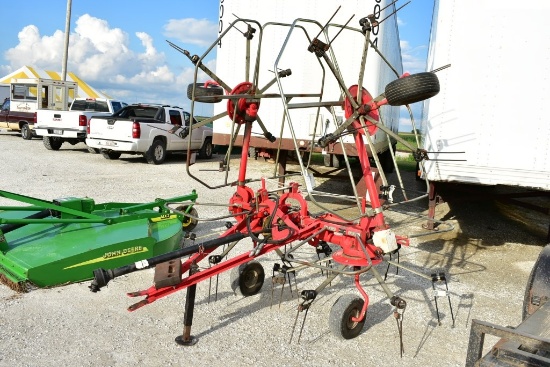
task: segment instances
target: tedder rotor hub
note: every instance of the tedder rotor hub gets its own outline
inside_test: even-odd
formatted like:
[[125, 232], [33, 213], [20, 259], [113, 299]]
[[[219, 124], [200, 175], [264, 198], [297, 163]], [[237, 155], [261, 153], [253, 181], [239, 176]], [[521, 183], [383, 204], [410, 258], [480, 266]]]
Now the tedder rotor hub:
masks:
[[[250, 98], [239, 98], [235, 103], [233, 99], [229, 99], [227, 105], [227, 110], [229, 117], [239, 124], [242, 124], [246, 122], [252, 122], [256, 120], [258, 111], [260, 104], [260, 99]], [[249, 82], [244, 82], [237, 85], [230, 93], [230, 95], [239, 95], [248, 94], [252, 96], [255, 94], [255, 86]]]
[[[344, 100], [344, 106], [343, 104], [346, 119], [353, 115], [355, 112], [355, 110], [352, 103], [347, 96]], [[359, 103], [361, 108], [366, 105], [369, 105], [373, 98], [369, 92], [364, 88], [362, 88], [361, 100]], [[360, 121], [357, 119], [351, 124], [350, 128], [357, 131], [362, 134], [365, 133]], [[365, 119], [365, 123], [368, 129], [370, 135], [374, 135], [377, 130], [377, 126], [371, 122]], [[367, 113], [369, 117], [376, 121], [379, 121], [379, 113], [377, 109], [373, 109]], [[357, 103], [358, 85], [353, 85], [348, 89], [350, 93], [354, 98]]]

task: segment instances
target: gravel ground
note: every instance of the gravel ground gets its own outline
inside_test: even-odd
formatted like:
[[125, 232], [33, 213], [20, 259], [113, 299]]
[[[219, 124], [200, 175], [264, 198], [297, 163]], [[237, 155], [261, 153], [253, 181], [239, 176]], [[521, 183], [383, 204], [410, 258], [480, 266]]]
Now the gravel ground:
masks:
[[[220, 274], [216, 303], [212, 291], [210, 303], [208, 281], [198, 285], [192, 332], [200, 340], [194, 347], [179, 347], [173, 339], [182, 332], [185, 292], [180, 292], [131, 313], [125, 309], [135, 301], [126, 297], [124, 293], [149, 288], [154, 271], [146, 270], [117, 279], [95, 295], [88, 290], [89, 282], [46, 289], [36, 289], [21, 295], [0, 284], [0, 366], [127, 366], [139, 364], [147, 366], [194, 365], [225, 366], [337, 366], [464, 366], [471, 320], [478, 319], [505, 325], [517, 325], [521, 320], [521, 309], [526, 280], [544, 241], [545, 235], [503, 214], [502, 208], [492, 203], [462, 203], [437, 205], [437, 218], [445, 218], [455, 225], [454, 231], [414, 239], [411, 247], [402, 249], [400, 261], [409, 268], [427, 275], [442, 270], [447, 272], [455, 322], [454, 328], [447, 299], [440, 299], [439, 306], [442, 324], [438, 327], [431, 281], [406, 271], [390, 269], [387, 282], [390, 289], [408, 302], [403, 325], [405, 354], [400, 358], [398, 332], [389, 301], [376, 280], [370, 275], [363, 276], [362, 283], [370, 298], [366, 325], [358, 338], [342, 342], [329, 333], [328, 320], [331, 306], [340, 295], [357, 292], [349, 278], [340, 277], [320, 295], [309, 312], [300, 342], [289, 342], [296, 313], [296, 300], [287, 288], [280, 299], [280, 288], [276, 288], [272, 306], [270, 275], [275, 256], [261, 257], [267, 276], [262, 292], [246, 299], [234, 295], [230, 287], [228, 274]], [[227, 210], [207, 203], [226, 204], [233, 191], [232, 187], [211, 190], [194, 181], [186, 174], [182, 156], [175, 155], [159, 166], [149, 165], [139, 156], [123, 156], [120, 160], [108, 161], [101, 156], [88, 153], [84, 144], [63, 145], [60, 151], [47, 151], [40, 140], [24, 141], [16, 134], [0, 131], [0, 148], [3, 154], [0, 181], [1, 189], [48, 200], [71, 196], [94, 198], [96, 202], [115, 201], [146, 202], [158, 197], [171, 197], [197, 190], [201, 204], [196, 207], [202, 219], [223, 216]], [[424, 221], [389, 210], [385, 215], [399, 234], [418, 233]], [[209, 161], [200, 161], [190, 169], [211, 181], [221, 182], [220, 173], [215, 172], [220, 155]], [[298, 289], [313, 289], [323, 279], [318, 271], [307, 270], [297, 274]], [[200, 222], [196, 230], [198, 236], [214, 236], [223, 229], [224, 220]], [[257, 175], [272, 172], [273, 164], [257, 161], [251, 164], [250, 171]], [[423, 201], [408, 210], [425, 213], [427, 202]], [[237, 247], [244, 252], [250, 244], [243, 240]], [[486, 349], [496, 340], [488, 336]], [[385, 272], [385, 266], [378, 266], [381, 273]]]

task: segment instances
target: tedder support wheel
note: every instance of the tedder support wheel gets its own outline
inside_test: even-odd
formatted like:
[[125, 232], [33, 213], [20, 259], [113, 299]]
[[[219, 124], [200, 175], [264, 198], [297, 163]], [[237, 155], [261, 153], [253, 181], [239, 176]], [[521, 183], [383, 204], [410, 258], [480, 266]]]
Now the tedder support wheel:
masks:
[[43, 143], [47, 150], [59, 150], [63, 142], [61, 139], [54, 137], [43, 136]]
[[189, 214], [191, 216], [184, 216], [184, 218], [182, 224], [182, 230], [186, 232], [190, 232], [191, 231], [196, 227], [198, 223], [197, 219], [193, 219], [198, 217], [198, 213], [196, 209], [193, 207], [187, 211], [188, 210], [188, 206], [187, 205], [183, 205], [178, 207], [174, 210]]
[[163, 163], [166, 157], [166, 147], [164, 141], [157, 139], [153, 141], [151, 146], [145, 154], [145, 157], [148, 163], [158, 165]]
[[364, 301], [361, 297], [353, 294], [347, 294], [338, 298], [338, 299], [334, 304], [331, 309], [329, 317], [329, 328], [333, 334], [341, 339], [351, 339], [357, 337], [361, 332], [365, 322], [366, 316], [359, 322], [352, 321], [352, 317], [358, 317], [363, 307]]
[[[196, 83], [194, 84], [189, 84], [187, 90], [187, 97], [192, 101], [193, 93], [193, 86], [195, 86], [195, 101], [205, 103], [217, 103], [223, 100], [220, 98], [214, 98], [212, 97], [223, 95], [224, 91], [222, 87], [212, 84], [205, 87], [203, 83]], [[201, 98], [203, 97], [209, 97], [207, 98]]]
[[385, 89], [385, 95], [389, 105], [398, 106], [409, 104], [421, 101], [432, 97], [438, 94], [440, 90], [440, 87], [437, 75], [431, 72], [425, 72], [421, 73], [413, 74], [393, 81], [388, 84]]
[[534, 265], [529, 277], [525, 293], [522, 314], [522, 319], [524, 320], [539, 308], [545, 298], [550, 298], [550, 244], [547, 244], [543, 249]]
[[231, 288], [237, 295], [241, 295], [246, 297], [254, 295], [258, 293], [263, 285], [265, 276], [265, 273], [262, 265], [257, 260], [253, 260], [232, 269], [230, 276]]

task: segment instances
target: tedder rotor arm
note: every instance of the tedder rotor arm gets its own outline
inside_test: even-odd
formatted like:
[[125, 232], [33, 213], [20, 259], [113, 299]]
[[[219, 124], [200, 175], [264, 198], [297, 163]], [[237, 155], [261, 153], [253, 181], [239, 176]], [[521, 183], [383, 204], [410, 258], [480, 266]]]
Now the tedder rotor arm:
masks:
[[400, 78], [393, 81], [386, 85], [384, 93], [364, 104], [357, 105], [357, 102], [352, 98], [347, 97], [353, 109], [353, 111], [344, 123], [333, 132], [321, 137], [318, 142], [320, 146], [324, 148], [337, 139], [359, 116], [363, 116], [367, 120], [400, 142], [414, 153], [415, 160], [420, 161], [424, 159], [428, 159], [427, 152], [421, 149], [412, 147], [411, 145], [392, 131], [367, 115], [372, 111], [377, 110], [383, 105], [398, 106], [408, 105], [417, 102], [430, 98], [438, 94], [440, 89], [437, 75], [433, 72], [424, 72], [410, 75], [406, 73]]

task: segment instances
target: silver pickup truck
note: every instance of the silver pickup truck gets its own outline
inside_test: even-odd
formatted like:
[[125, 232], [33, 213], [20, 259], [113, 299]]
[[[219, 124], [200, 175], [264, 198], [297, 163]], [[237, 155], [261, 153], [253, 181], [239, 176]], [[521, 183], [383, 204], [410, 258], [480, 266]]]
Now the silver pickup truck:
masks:
[[160, 165], [165, 159], [168, 152], [187, 152], [189, 147], [192, 152], [199, 152], [199, 158], [211, 158], [213, 153], [212, 136], [212, 128], [205, 126], [190, 130], [191, 119], [190, 114], [179, 107], [153, 104], [133, 104], [125, 107], [111, 116], [93, 116], [88, 123], [88, 131], [86, 142], [89, 148], [99, 149], [106, 159], [117, 159], [123, 154], [142, 154], [146, 159], [148, 163]]

